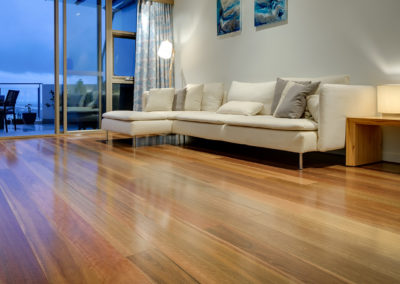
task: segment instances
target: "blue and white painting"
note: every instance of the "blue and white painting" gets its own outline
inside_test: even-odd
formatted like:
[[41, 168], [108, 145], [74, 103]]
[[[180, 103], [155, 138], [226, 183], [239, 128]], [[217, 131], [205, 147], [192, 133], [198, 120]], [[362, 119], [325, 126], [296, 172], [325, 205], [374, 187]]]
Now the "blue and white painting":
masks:
[[282, 22], [287, 20], [287, 0], [255, 0], [254, 17], [255, 22], [255, 26], [267, 25], [269, 24]]
[[217, 35], [223, 35], [242, 30], [241, 29], [241, 5], [240, 0], [217, 0]]

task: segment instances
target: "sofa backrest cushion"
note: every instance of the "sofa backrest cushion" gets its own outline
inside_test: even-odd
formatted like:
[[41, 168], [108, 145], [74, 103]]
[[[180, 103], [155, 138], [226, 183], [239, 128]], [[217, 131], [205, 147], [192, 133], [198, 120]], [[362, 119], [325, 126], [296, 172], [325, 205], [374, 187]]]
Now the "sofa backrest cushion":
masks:
[[184, 106], [186, 95], [186, 88], [176, 89], [175, 93], [172, 110], [175, 111], [182, 111], [184, 110]]
[[146, 104], [144, 108], [144, 111], [148, 112], [155, 111], [171, 111], [172, 109], [173, 102], [174, 98], [175, 90], [174, 88], [162, 88], [158, 89], [152, 89], [149, 91], [149, 95], [148, 95]]
[[319, 100], [320, 96], [317, 94], [313, 95], [307, 96], [307, 106], [311, 117], [314, 121], [318, 122], [319, 120]]
[[144, 110], [146, 106], [149, 94], [149, 91], [144, 91], [142, 95], [142, 110]]
[[348, 75], [330, 75], [332, 76], [327, 76], [311, 78], [294, 78], [296, 77], [288, 78], [281, 78], [285, 80], [296, 81], [304, 81], [321, 82], [318, 89], [316, 90], [315, 94], [320, 94], [322, 88], [324, 84], [341, 84], [348, 85], [350, 82], [350, 76]]
[[174, 99], [175, 89], [173, 88], [164, 88], [160, 89], [150, 89], [149, 93], [146, 98], [146, 105], [143, 106], [143, 110], [146, 111], [168, 111], [172, 110], [172, 103]]
[[222, 83], [207, 83], [205, 84], [204, 85], [203, 92], [203, 96], [201, 110], [204, 111], [210, 111], [214, 112], [218, 110], [222, 103], [224, 94], [224, 84]]
[[[180, 89], [176, 89], [175, 92], [172, 109], [174, 111], [183, 111], [184, 109], [184, 105], [186, 94], [186, 88], [182, 88]], [[142, 95], [142, 109], [145, 110], [149, 95], [150, 92], [148, 91], [144, 91]]]
[[186, 86], [186, 96], [184, 106], [184, 110], [187, 111], [199, 111], [201, 110], [203, 95], [204, 84], [190, 84]]
[[[319, 95], [320, 94], [322, 89], [325, 84], [333, 84], [346, 85], [350, 84], [350, 76], [348, 75], [330, 75], [332, 76], [327, 76], [311, 78], [295, 78], [297, 77], [291, 78], [284, 78], [285, 80], [304, 81], [309, 81], [316, 82], [320, 81], [321, 83], [315, 93], [315, 94]], [[306, 118], [313, 119], [318, 122], [319, 117], [314, 117], [311, 112], [310, 109], [309, 101], [307, 99], [307, 104], [304, 116]], [[318, 116], [320, 115], [315, 112], [314, 111], [314, 115]], [[315, 103], [316, 99], [314, 98], [313, 102]], [[318, 98], [317, 103], [319, 103], [319, 99]], [[317, 104], [317, 109], [319, 109], [319, 107]], [[315, 107], [314, 105], [314, 109], [315, 111]]]
[[271, 114], [271, 107], [274, 95], [275, 88], [276, 82], [274, 81], [270, 82], [256, 83], [250, 83], [233, 81], [230, 89], [228, 93], [227, 101], [245, 101], [260, 102], [264, 104], [263, 110], [259, 114], [267, 115]]

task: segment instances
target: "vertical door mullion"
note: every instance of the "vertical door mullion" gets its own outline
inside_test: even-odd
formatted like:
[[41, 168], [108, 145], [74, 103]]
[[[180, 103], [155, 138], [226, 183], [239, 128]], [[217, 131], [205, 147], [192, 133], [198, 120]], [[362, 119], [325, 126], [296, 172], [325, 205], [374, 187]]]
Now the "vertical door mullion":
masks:
[[67, 6], [67, 0], [63, 0], [63, 131], [64, 133], [68, 132], [67, 125], [67, 95], [68, 97], [67, 88], [67, 10], [66, 12]]
[[98, 76], [98, 107], [99, 111], [98, 116], [98, 122], [99, 128], [101, 128], [102, 112], [102, 92], [103, 86], [102, 82], [103, 78], [102, 73], [103, 69], [102, 68], [102, 10], [101, 6], [102, 0], [97, 0], [97, 48], [97, 54]]
[[106, 110], [107, 112], [112, 110], [112, 82], [113, 70], [113, 47], [112, 24], [112, 0], [106, 0]]
[[54, 67], [55, 65], [54, 74], [54, 109], [55, 115], [54, 119], [55, 123], [54, 125], [55, 129], [55, 134], [59, 134], [60, 132], [60, 115], [59, 98], [60, 94], [59, 75], [60, 71], [59, 66], [59, 30], [59, 2], [60, 1], [56, 0], [54, 2], [54, 52], [55, 50], [54, 59]]

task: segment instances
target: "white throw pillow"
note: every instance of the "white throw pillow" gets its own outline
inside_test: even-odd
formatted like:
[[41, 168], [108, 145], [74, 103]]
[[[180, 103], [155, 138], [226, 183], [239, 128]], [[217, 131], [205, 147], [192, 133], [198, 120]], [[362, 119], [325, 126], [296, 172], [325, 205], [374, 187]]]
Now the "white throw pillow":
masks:
[[274, 96], [276, 81], [259, 83], [249, 83], [233, 81], [230, 89], [228, 95], [228, 101], [242, 101], [261, 102], [264, 106], [261, 112], [261, 114], [267, 115], [271, 114], [271, 107]]
[[144, 109], [146, 112], [157, 111], [171, 111], [172, 109], [173, 101], [175, 92], [175, 88], [163, 88], [159, 89], [151, 89], [147, 98], [147, 101]]
[[221, 106], [217, 111], [218, 114], [228, 114], [241, 115], [245, 115], [250, 116], [258, 114], [263, 108], [265, 104], [258, 102], [253, 102], [235, 101], [231, 101]]
[[314, 121], [318, 122], [319, 120], [319, 96], [317, 93], [316, 95], [312, 95], [307, 97], [307, 103], [308, 109]]
[[221, 106], [224, 94], [224, 84], [222, 83], [206, 83], [208, 84], [204, 84], [203, 94], [202, 105], [201, 110], [206, 111], [210, 111], [214, 112], [217, 111], [220, 106]]
[[188, 84], [186, 88], [186, 96], [185, 100], [184, 109], [186, 111], [200, 111], [201, 109], [203, 95], [203, 91], [204, 85], [202, 84]]

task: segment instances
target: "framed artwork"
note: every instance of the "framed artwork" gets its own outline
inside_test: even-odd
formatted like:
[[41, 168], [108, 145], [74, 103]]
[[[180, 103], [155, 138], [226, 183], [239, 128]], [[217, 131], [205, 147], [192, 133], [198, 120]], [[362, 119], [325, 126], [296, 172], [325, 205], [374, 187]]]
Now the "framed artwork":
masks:
[[231, 33], [241, 31], [241, 0], [217, 0], [217, 32], [218, 36], [220, 36]]
[[254, 23], [256, 27], [264, 25], [272, 24], [287, 21], [287, 0], [254, 0]]

